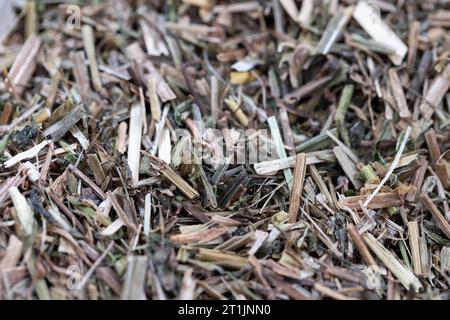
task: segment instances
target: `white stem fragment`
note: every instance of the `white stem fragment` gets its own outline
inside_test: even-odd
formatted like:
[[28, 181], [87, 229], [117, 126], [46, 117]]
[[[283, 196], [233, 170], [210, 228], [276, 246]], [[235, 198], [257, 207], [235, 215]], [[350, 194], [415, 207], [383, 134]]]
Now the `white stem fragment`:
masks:
[[139, 179], [140, 150], [141, 145], [142, 131], [143, 120], [142, 115], [142, 109], [140, 104], [136, 103], [131, 107], [130, 114], [130, 123], [128, 147], [128, 164], [130, 168], [132, 175], [132, 179], [133, 183], [137, 183]]
[[145, 196], [145, 200], [144, 219], [144, 234], [148, 236], [150, 234], [151, 226], [151, 206], [152, 204], [151, 193], [149, 193]]
[[45, 140], [39, 144], [25, 151], [18, 154], [6, 161], [4, 164], [5, 167], [8, 168], [24, 160], [33, 158], [34, 157], [38, 155], [41, 150], [51, 142], [51, 140]]
[[17, 187], [12, 187], [7, 190], [12, 200], [19, 220], [24, 230], [26, 235], [31, 235], [33, 231], [34, 224], [34, 220], [33, 213], [24, 196], [20, 192]]
[[401, 64], [408, 50], [408, 48], [392, 30], [381, 18], [380, 13], [366, 1], [360, 0], [353, 11], [353, 17], [370, 36], [376, 41], [388, 47], [392, 48], [395, 52], [395, 53], [388, 56], [395, 65]]

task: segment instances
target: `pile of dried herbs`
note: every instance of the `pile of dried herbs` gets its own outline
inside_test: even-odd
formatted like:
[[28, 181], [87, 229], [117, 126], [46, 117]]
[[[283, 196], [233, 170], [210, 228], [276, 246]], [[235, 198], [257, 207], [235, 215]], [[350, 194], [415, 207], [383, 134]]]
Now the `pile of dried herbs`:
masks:
[[450, 31], [450, 5], [448, 1], [328, 0], [269, 0], [247, 1], [192, 0], [28, 1], [3, 0], [0, 4], [0, 64], [2, 75], [0, 87], [0, 299], [449, 299], [450, 275]]

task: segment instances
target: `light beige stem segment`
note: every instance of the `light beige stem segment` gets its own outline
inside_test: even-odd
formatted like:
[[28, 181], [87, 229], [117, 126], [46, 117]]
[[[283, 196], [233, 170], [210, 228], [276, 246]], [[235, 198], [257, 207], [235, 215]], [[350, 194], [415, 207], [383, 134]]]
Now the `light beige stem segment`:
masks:
[[96, 90], [102, 90], [102, 85], [96, 59], [95, 48], [95, 39], [93, 30], [90, 25], [83, 25], [82, 30], [83, 41], [85, 49], [88, 59], [90, 71], [91, 76], [93, 85]]
[[396, 52], [388, 56], [395, 65], [400, 65], [402, 62], [408, 50], [408, 48], [392, 30], [382, 19], [380, 14], [366, 1], [360, 0], [353, 11], [353, 17], [370, 36], [376, 41], [393, 49]]
[[420, 275], [422, 273], [421, 268], [421, 263], [419, 241], [419, 233], [418, 222], [416, 221], [412, 221], [408, 222], [408, 227], [409, 241], [411, 252], [413, 268], [413, 270], [416, 275]]
[[26, 235], [31, 235], [33, 231], [34, 224], [34, 220], [33, 213], [24, 196], [20, 192], [17, 187], [10, 187], [8, 191], [12, 200], [19, 220], [24, 230]]
[[390, 83], [392, 90], [393, 95], [401, 118], [405, 118], [409, 119], [413, 116], [412, 115], [407, 105], [407, 104], [402, 84], [396, 70], [392, 68], [388, 71]]
[[128, 147], [128, 164], [130, 168], [132, 175], [132, 179], [133, 183], [137, 183], [139, 179], [140, 150], [141, 145], [142, 133], [142, 128], [143, 122], [141, 105], [138, 102], [131, 107], [130, 114], [129, 138]]
[[408, 290], [412, 288], [416, 293], [423, 286], [413, 273], [400, 263], [394, 255], [389, 251], [371, 234], [366, 233], [362, 236], [364, 240], [369, 247], [375, 254], [383, 263], [394, 275], [402, 284]]

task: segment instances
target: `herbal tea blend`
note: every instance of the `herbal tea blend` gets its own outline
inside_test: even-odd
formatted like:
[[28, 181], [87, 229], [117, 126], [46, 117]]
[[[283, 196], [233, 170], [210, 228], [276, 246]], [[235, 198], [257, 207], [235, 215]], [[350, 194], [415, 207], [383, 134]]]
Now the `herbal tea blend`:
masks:
[[[334, 299], [340, 300], [449, 299], [450, 239], [450, 5], [447, 1], [283, 0], [235, 1], [206, 0], [6, 1], [0, 3], [0, 281], [0, 299], [183, 299], [187, 300]], [[180, 313], [210, 315], [213, 309], [184, 305]]]

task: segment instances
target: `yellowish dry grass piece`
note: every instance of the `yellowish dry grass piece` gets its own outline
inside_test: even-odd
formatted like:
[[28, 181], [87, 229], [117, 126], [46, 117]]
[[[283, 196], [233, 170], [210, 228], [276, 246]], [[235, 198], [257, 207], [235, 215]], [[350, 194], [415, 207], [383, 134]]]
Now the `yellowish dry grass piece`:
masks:
[[422, 202], [425, 206], [431, 213], [433, 217], [437, 223], [437, 225], [441, 231], [445, 234], [448, 239], [450, 239], [450, 225], [449, 223], [444, 216], [438, 209], [426, 192], [422, 191], [420, 195], [420, 198]]
[[202, 261], [212, 262], [213, 263], [226, 267], [237, 269], [245, 268], [250, 266], [248, 259], [234, 254], [221, 252], [222, 251], [212, 249], [200, 248], [198, 254], [198, 259]]
[[16, 212], [19, 221], [26, 235], [28, 236], [32, 234], [34, 229], [35, 223], [34, 216], [33, 212], [28, 203], [26, 199], [20, 192], [17, 187], [12, 187], [7, 190], [13, 202]]
[[157, 93], [157, 86], [155, 77], [151, 75], [148, 80], [148, 90], [147, 94], [150, 101], [151, 113], [152, 120], [159, 121], [161, 117], [161, 108], [159, 100]]
[[255, 80], [255, 77], [249, 72], [239, 72], [235, 71], [230, 73], [230, 83], [233, 84], [244, 84]]
[[38, 19], [37, 21], [36, 5], [36, 1], [28, 1], [26, 4], [26, 9], [25, 30], [25, 34], [26, 38], [27, 38], [36, 33], [37, 29], [37, 25]]
[[292, 186], [290, 197], [289, 213], [289, 222], [292, 223], [296, 222], [300, 204], [303, 187], [306, 171], [306, 153], [301, 153], [296, 156]]
[[400, 117], [403, 118], [410, 119], [412, 115], [408, 107], [405, 96], [402, 84], [400, 80], [396, 70], [394, 68], [390, 68], [388, 72], [389, 76], [390, 84], [392, 91], [399, 113]]
[[382, 245], [371, 233], [366, 233], [362, 236], [364, 240], [369, 247], [374, 253], [393, 274], [402, 284], [407, 290], [411, 289], [417, 292], [422, 288], [422, 284], [420, 282], [413, 273], [400, 263], [395, 256]]
[[359, 0], [353, 12], [353, 17], [370, 36], [376, 41], [394, 50], [395, 54], [390, 54], [389, 57], [395, 65], [400, 65], [402, 62], [408, 50], [408, 48], [386, 23], [381, 18], [381, 16], [367, 1]]
[[192, 232], [181, 234], [171, 236], [171, 240], [177, 243], [183, 244], [194, 243], [207, 243], [215, 239], [220, 237], [225, 234], [229, 230], [225, 227], [214, 227], [204, 230], [194, 231]]
[[184, 3], [202, 8], [202, 9], [211, 10], [214, 4], [214, 0], [182, 0]]
[[164, 176], [178, 188], [179, 188], [182, 193], [186, 195], [191, 200], [199, 196], [199, 193], [193, 188], [181, 177], [172, 169], [168, 165], [157, 158], [143, 151], [143, 154], [147, 156], [150, 160], [153, 166]]
[[98, 68], [95, 50], [95, 39], [93, 29], [90, 25], [86, 24], [82, 26], [82, 33], [84, 46], [88, 59], [91, 78], [94, 88], [99, 91], [102, 89], [102, 85]]
[[435, 111], [435, 109], [440, 103], [448, 91], [450, 87], [450, 64], [445, 67], [445, 68], [432, 82], [425, 95], [422, 103], [420, 106], [420, 111], [425, 119], [431, 119], [431, 118]]
[[42, 123], [46, 120], [51, 116], [51, 110], [48, 108], [43, 108], [42, 110], [37, 113], [34, 117], [35, 122], [38, 123]]
[[135, 185], [139, 180], [140, 155], [143, 123], [144, 119], [143, 118], [141, 104], [137, 103], [132, 105], [130, 112], [129, 138], [128, 143], [128, 164], [130, 168], [132, 175], [132, 180]]
[[249, 123], [249, 121], [247, 117], [239, 105], [235, 100], [234, 98], [230, 97], [224, 100], [229, 109], [233, 112], [236, 117], [243, 126], [247, 127]]
[[408, 231], [411, 254], [413, 269], [414, 274], [418, 275], [422, 275], [421, 264], [420, 246], [419, 243], [419, 233], [418, 222], [416, 221], [412, 221], [408, 222]]

